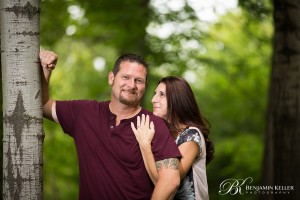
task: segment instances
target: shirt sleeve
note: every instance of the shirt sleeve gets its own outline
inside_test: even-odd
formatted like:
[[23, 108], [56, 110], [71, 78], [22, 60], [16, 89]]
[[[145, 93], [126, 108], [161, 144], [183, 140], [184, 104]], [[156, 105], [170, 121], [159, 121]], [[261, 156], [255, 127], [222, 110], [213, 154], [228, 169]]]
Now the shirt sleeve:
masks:
[[152, 141], [152, 151], [154, 155], [155, 161], [164, 160], [164, 159], [173, 158], [181, 158], [181, 155], [179, 150], [176, 144], [174, 139], [171, 136], [171, 134], [166, 124], [162, 118], [155, 117], [155, 118], [150, 119], [154, 122], [155, 128], [155, 133], [154, 137]]
[[59, 122], [64, 132], [68, 134], [73, 137], [74, 131], [75, 126], [76, 128], [76, 123], [77, 115], [78, 117], [84, 108], [89, 102], [90, 101], [78, 100], [73, 100], [71, 101], [56, 101], [56, 111], [58, 119]]
[[179, 135], [177, 139], [176, 140], [177, 145], [179, 146], [184, 143], [187, 142], [193, 141], [197, 143], [199, 147], [200, 152], [199, 155], [200, 156], [202, 152], [201, 138], [200, 134], [201, 134], [198, 129], [194, 128], [190, 128], [188, 129], [187, 129]]

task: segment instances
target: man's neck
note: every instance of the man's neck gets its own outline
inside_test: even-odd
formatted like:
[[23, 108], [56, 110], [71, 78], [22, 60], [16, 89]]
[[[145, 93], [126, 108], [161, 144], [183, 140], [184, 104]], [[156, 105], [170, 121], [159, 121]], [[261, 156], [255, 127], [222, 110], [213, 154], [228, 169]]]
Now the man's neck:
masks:
[[139, 105], [135, 106], [130, 106], [120, 103], [121, 102], [116, 103], [111, 101], [109, 104], [109, 108], [111, 112], [115, 114], [117, 117], [116, 121], [116, 125], [118, 125], [122, 119], [128, 119], [134, 116], [140, 112], [141, 108]]

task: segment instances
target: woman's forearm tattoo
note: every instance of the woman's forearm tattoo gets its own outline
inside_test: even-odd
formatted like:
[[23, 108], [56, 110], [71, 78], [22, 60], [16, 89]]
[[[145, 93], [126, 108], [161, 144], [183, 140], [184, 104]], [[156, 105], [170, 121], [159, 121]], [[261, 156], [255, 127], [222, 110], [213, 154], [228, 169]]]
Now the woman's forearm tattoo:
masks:
[[166, 159], [159, 161], [157, 161], [156, 164], [157, 171], [158, 171], [163, 167], [167, 168], [165, 169], [171, 168], [169, 169], [179, 170], [179, 160], [176, 158], [168, 158], [170, 159]]

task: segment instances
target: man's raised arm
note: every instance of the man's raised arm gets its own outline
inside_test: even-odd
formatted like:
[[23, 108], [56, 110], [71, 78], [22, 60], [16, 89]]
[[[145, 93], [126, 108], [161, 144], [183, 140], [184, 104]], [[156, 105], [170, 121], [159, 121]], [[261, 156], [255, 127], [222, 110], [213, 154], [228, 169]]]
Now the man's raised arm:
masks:
[[58, 57], [54, 52], [50, 51], [41, 50], [40, 55], [40, 61], [42, 68], [43, 72], [42, 77], [42, 94], [43, 112], [43, 116], [48, 119], [54, 121], [58, 122], [56, 115], [55, 101], [50, 99], [50, 97], [49, 84], [52, 70], [54, 70], [58, 59]]

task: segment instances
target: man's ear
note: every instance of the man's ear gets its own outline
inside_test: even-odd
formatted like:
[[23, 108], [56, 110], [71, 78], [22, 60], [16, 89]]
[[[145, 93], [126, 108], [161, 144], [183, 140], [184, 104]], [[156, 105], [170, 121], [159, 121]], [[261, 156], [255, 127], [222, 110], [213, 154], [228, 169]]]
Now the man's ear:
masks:
[[113, 85], [115, 75], [114, 77], [114, 75], [112, 71], [110, 71], [108, 75], [108, 81], [109, 85]]

